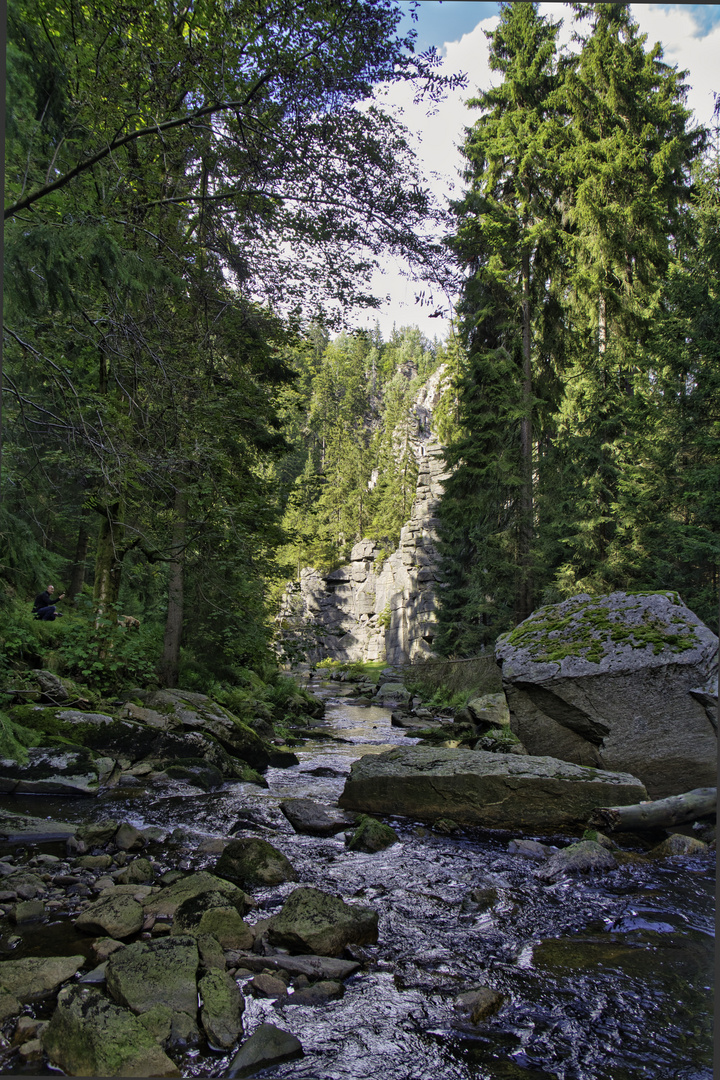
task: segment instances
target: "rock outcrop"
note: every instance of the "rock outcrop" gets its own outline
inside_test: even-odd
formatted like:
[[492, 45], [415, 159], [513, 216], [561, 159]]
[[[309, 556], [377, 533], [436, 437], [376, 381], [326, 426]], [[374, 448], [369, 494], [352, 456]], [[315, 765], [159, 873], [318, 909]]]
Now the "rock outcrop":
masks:
[[343, 808], [372, 814], [399, 815], [432, 821], [443, 819], [495, 828], [550, 830], [570, 828], [587, 821], [593, 809], [609, 796], [618, 804], [635, 802], [646, 797], [643, 784], [632, 775], [578, 766], [550, 757], [532, 757], [461, 749], [414, 747], [391, 750], [378, 755], [366, 755], [352, 764], [350, 776], [338, 801]]
[[578, 764], [632, 773], [643, 781], [652, 798], [660, 798], [715, 784], [717, 753], [717, 699], [713, 697], [713, 672], [717, 666], [718, 638], [672, 593], [633, 594], [619, 592], [596, 599], [584, 594], [540, 609], [499, 641], [496, 649], [511, 715], [511, 727], [531, 755], [548, 755]]
[[399, 548], [384, 560], [378, 547], [366, 538], [353, 546], [349, 563], [325, 575], [312, 568], [302, 569], [299, 581], [288, 584], [279, 618], [285, 636], [301, 639], [307, 646], [307, 657], [312, 663], [324, 658], [346, 661], [386, 660], [391, 663], [401, 663], [433, 655], [436, 615], [435, 589], [437, 556], [436, 511], [447, 475], [442, 446], [431, 431], [432, 413], [447, 386], [446, 366], [441, 365], [421, 388], [414, 404], [419, 426], [413, 444], [419, 466], [415, 498], [410, 517], [401, 530]]

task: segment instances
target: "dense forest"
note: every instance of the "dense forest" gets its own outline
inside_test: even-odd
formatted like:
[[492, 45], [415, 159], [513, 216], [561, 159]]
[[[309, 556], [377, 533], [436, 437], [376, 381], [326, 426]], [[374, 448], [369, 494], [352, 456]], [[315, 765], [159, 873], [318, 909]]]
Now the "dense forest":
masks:
[[[469, 102], [464, 193], [449, 209], [435, 206], [414, 161], [405, 131], [372, 97], [377, 84], [407, 79], [429, 105], [459, 80], [444, 76], [435, 53], [416, 55], [393, 0], [239, 0], [235, 4], [113, 3], [53, 5], [45, 0], [9, 0], [2, 479], [0, 511], [0, 637], [6, 674], [39, 660], [105, 690], [127, 679], [204, 689], [236, 683], [274, 665], [272, 616], [284, 583], [305, 565], [331, 569], [365, 536], [392, 551], [412, 504], [418, 467], [412, 444], [414, 392], [443, 363], [445, 393], [434, 421], [453, 471], [441, 507], [440, 649], [447, 655], [474, 655], [539, 604], [584, 591], [673, 588], [709, 623], [715, 618], [720, 548], [720, 150], [718, 132], [692, 128], [681, 77], [639, 35], [626, 4], [572, 5], [584, 37], [572, 55], [557, 48], [558, 27], [531, 4], [504, 4], [490, 43], [495, 86]], [[353, 312], [378, 305], [367, 284], [380, 255], [390, 252], [439, 287], [462, 280], [456, 326], [443, 341], [427, 341], [416, 328], [352, 332]], [[65, 594], [65, 618], [48, 625], [31, 620], [30, 600], [51, 581]], [[118, 612], [139, 619], [139, 628], [117, 622]]]

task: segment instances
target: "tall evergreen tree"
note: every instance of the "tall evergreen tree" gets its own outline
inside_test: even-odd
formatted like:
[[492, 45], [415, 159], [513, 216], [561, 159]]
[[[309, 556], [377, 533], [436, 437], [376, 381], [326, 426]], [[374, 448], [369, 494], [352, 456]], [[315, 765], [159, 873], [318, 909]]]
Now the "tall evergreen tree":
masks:
[[448, 482], [440, 513], [445, 588], [441, 593], [441, 647], [446, 650], [474, 650], [510, 622], [528, 616], [533, 604], [534, 489], [537, 470], [533, 413], [539, 394], [547, 392], [546, 369], [552, 360], [548, 315], [558, 254], [558, 159], [563, 130], [559, 113], [560, 76], [556, 54], [557, 25], [538, 15], [537, 4], [502, 4], [499, 27], [490, 34], [490, 68], [502, 73], [502, 82], [468, 103], [483, 112], [465, 138], [468, 190], [454, 208], [458, 221], [452, 247], [468, 274], [458, 311], [470, 361], [461, 385], [460, 414], [463, 432], [448, 457], [455, 470]]

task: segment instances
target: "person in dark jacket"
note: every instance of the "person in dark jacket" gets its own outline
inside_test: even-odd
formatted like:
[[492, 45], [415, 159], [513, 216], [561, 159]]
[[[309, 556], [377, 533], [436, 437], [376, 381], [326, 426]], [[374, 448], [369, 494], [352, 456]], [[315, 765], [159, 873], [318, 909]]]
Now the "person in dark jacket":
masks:
[[[33, 613], [35, 618], [45, 621], [53, 621], [57, 616], [61, 616], [63, 613], [57, 611], [54, 601], [54, 585], [48, 585], [46, 590], [36, 596], [33, 607]], [[63, 592], [57, 599], [62, 600], [65, 594]]]

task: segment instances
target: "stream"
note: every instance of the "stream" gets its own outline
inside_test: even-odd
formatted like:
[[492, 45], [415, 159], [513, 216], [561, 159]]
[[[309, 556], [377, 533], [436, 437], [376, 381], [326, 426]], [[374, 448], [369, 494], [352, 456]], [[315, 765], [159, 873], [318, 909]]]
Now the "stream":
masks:
[[[390, 820], [401, 841], [377, 855], [347, 851], [342, 833], [330, 839], [295, 834], [277, 806], [286, 797], [308, 797], [320, 803], [335, 803], [355, 758], [413, 742], [391, 724], [388, 709], [354, 706], [343, 698], [344, 684], [330, 683], [321, 690], [327, 704], [322, 735], [297, 749], [298, 766], [267, 770], [268, 789], [238, 782], [208, 794], [180, 782], [109, 790], [94, 800], [1, 796], [2, 807], [75, 822], [113, 817], [143, 827], [151, 824], [176, 835], [151, 846], [152, 856], [168, 868], [212, 869], [217, 857], [197, 850], [202, 837], [262, 835], [292, 860], [301, 881], [252, 892], [259, 906], [247, 916], [248, 923], [275, 913], [297, 884], [310, 885], [375, 908], [379, 914], [379, 944], [362, 948], [368, 960], [347, 982], [344, 998], [313, 1009], [247, 996], [244, 1017], [245, 1036], [266, 1021], [292, 1032], [301, 1041], [306, 1056], [261, 1074], [302, 1080], [526, 1080], [552, 1077], [561, 1080], [712, 1080], [712, 989], [715, 857], [703, 856], [626, 865], [603, 875], [575, 877], [548, 886], [536, 877], [537, 863], [507, 850], [512, 835], [465, 829], [449, 833], [405, 819]], [[23, 938], [12, 956], [87, 950], [68, 917], [53, 923], [10, 928]], [[488, 985], [505, 996], [500, 1012], [474, 1028], [453, 1008], [456, 996], [479, 985]], [[180, 1064], [184, 1076], [221, 1077], [233, 1056], [203, 1048], [188, 1051]], [[11, 1061], [4, 1074], [52, 1071]], [[0, 957], [9, 957], [7, 921], [3, 921]], [[538, 836], [541, 841], [562, 846], [571, 838]]]

